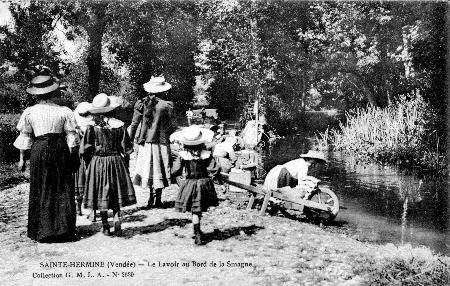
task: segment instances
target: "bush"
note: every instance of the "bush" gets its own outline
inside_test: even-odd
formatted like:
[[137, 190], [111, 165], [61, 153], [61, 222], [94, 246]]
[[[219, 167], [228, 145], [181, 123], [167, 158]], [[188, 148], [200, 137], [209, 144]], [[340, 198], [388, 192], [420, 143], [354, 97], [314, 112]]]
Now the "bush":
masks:
[[384, 256], [376, 259], [375, 263], [370, 265], [368, 270], [369, 274], [366, 278], [367, 285], [437, 285], [449, 285], [450, 281], [450, 266], [448, 257], [433, 254], [428, 248], [413, 248], [409, 245], [405, 245], [394, 249]]
[[17, 131], [16, 126], [19, 120], [20, 116], [19, 114], [14, 114], [4, 113], [0, 115], [0, 162], [6, 162], [17, 161], [19, 152], [12, 144], [19, 134], [18, 129]]
[[346, 124], [340, 124], [340, 130], [335, 129], [319, 135], [319, 146], [324, 146], [323, 138], [327, 138], [335, 150], [342, 150], [356, 154], [360, 159], [373, 160], [378, 162], [410, 167], [420, 167], [425, 170], [445, 172], [446, 167], [445, 156], [442, 147], [445, 142], [444, 138], [440, 140], [435, 130], [430, 129], [435, 119], [434, 114], [427, 103], [419, 96], [413, 96], [409, 98], [401, 97], [397, 103], [385, 108], [371, 107], [364, 109], [357, 109], [352, 113], [346, 113]]

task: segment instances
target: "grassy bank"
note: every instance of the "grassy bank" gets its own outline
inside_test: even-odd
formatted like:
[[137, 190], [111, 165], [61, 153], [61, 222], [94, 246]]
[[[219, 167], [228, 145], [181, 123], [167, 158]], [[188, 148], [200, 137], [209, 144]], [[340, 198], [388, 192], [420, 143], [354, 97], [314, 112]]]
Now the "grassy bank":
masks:
[[346, 114], [345, 124], [341, 123], [338, 129], [328, 129], [317, 136], [317, 143], [320, 149], [327, 149], [341, 150], [351, 152], [361, 159], [372, 160], [386, 164], [394, 164], [409, 167], [418, 167], [425, 171], [436, 172], [445, 174], [447, 165], [445, 155], [445, 138], [438, 135], [436, 131], [430, 128], [435, 120], [433, 112], [420, 96], [410, 99], [402, 98], [397, 103], [385, 108], [371, 107], [355, 110]]
[[437, 255], [432, 252], [428, 249], [424, 247], [412, 247], [408, 245], [397, 247], [390, 245], [384, 247], [385, 252], [377, 256], [373, 259], [369, 259], [369, 263], [361, 264], [359, 269], [366, 274], [364, 280], [367, 285], [449, 285], [450, 281], [450, 261], [448, 257]]
[[[108, 270], [97, 268], [79, 268], [74, 272], [102, 273], [102, 277], [95, 277], [95, 285], [284, 285], [449, 285], [450, 257], [435, 254], [428, 249], [420, 247], [385, 245], [377, 245], [358, 241], [338, 226], [329, 226], [322, 228], [313, 224], [286, 218], [280, 214], [273, 216], [260, 216], [256, 210], [246, 210], [239, 198], [222, 194], [220, 205], [204, 214], [202, 228], [208, 242], [204, 247], [193, 246], [190, 215], [175, 212], [172, 207], [178, 188], [174, 185], [164, 190], [163, 201], [167, 208], [148, 210], [143, 208], [148, 198], [148, 191], [136, 188], [138, 204], [124, 209], [123, 237], [106, 237], [101, 234], [101, 222], [92, 223], [84, 217], [77, 217], [78, 231], [81, 237], [80, 241], [70, 243], [38, 244], [31, 242], [26, 236], [26, 216], [28, 192], [28, 184], [22, 184], [16, 187], [0, 192], [0, 201], [3, 212], [7, 217], [0, 225], [0, 239], [4, 242], [0, 254], [9, 260], [0, 262], [0, 285], [92, 285], [91, 278], [32, 279], [32, 273], [73, 273], [74, 269], [40, 267], [40, 263], [50, 261], [108, 261], [119, 262], [128, 261], [139, 263], [156, 262], [156, 267], [140, 266], [133, 268], [118, 268], [113, 271], [133, 272], [135, 277], [119, 278], [106, 277]], [[208, 261], [206, 267], [158, 267], [159, 261], [187, 263]], [[230, 261], [234, 266], [215, 267], [210, 265], [211, 261], [218, 263]]]

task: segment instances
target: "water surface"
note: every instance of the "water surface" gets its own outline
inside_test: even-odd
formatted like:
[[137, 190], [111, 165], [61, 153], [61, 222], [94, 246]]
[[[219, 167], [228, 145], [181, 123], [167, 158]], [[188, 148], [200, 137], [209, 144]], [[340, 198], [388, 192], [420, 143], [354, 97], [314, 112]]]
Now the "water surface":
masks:
[[[416, 174], [399, 170], [395, 168], [360, 162], [350, 156], [339, 153], [328, 153], [329, 164], [311, 170], [311, 174], [319, 178], [330, 186], [337, 193], [341, 205], [346, 209], [341, 209], [336, 219], [337, 224], [345, 224], [354, 230], [359, 240], [377, 243], [393, 243], [397, 245], [404, 243], [410, 243], [415, 246], [424, 245], [436, 251], [446, 255], [450, 255], [450, 241], [448, 235], [448, 198], [447, 194], [448, 185], [444, 178], [430, 177], [420, 177]], [[274, 166], [296, 158], [310, 148], [310, 142], [304, 138], [295, 137], [279, 140], [272, 150], [263, 153], [263, 164], [266, 171]]]

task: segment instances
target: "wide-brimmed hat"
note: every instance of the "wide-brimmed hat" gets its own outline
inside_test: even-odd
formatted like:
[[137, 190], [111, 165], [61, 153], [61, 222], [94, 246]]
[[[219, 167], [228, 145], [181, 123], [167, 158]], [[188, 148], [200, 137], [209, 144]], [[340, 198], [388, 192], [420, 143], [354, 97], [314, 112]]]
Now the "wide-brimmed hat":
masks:
[[94, 114], [102, 113], [106, 113], [113, 110], [118, 107], [122, 105], [122, 99], [116, 96], [108, 96], [108, 95], [104, 93], [100, 93], [94, 97], [92, 102], [88, 108], [88, 112]]
[[[214, 136], [214, 132], [208, 129], [201, 127], [197, 125], [191, 125], [200, 128], [201, 132], [202, 132], [202, 136], [205, 142], [203, 143], [208, 143], [213, 141]], [[183, 135], [187, 127], [186, 127], [181, 130], [175, 132], [170, 135], [170, 142], [177, 142], [175, 141], [181, 142], [184, 137]]]
[[160, 93], [168, 90], [172, 88], [171, 84], [170, 84], [166, 82], [164, 77], [152, 77], [147, 83], [143, 84], [144, 90], [148, 92], [149, 93]]
[[52, 92], [56, 90], [60, 87], [60, 82], [50, 75], [45, 75], [41, 74], [36, 76], [30, 81], [31, 87], [27, 88], [26, 91], [30, 94], [37, 95], [41, 95], [46, 94]]
[[91, 106], [92, 105], [88, 102], [82, 102], [77, 105], [77, 106], [74, 111], [75, 120], [78, 125], [78, 126], [82, 127], [88, 125], [93, 120], [93, 116], [89, 114], [89, 110]]
[[212, 137], [210, 133], [212, 133], [211, 131], [200, 127], [195, 125], [192, 125], [182, 130], [180, 138], [181, 143], [185, 145], [191, 146], [203, 144], [204, 143], [209, 142]]
[[318, 151], [309, 150], [306, 154], [302, 154], [299, 156], [303, 158], [307, 158], [314, 159], [320, 161], [327, 162], [323, 153]]

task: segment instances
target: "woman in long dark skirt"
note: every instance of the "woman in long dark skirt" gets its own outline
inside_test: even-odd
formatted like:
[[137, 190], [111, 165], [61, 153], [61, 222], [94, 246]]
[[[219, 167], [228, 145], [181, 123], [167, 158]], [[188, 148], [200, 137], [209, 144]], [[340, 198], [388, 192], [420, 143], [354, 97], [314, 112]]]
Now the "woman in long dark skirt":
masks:
[[28, 237], [36, 241], [42, 242], [65, 241], [76, 239], [75, 235], [76, 227], [76, 219], [74, 189], [72, 177], [73, 168], [71, 158], [70, 151], [80, 144], [75, 129], [76, 125], [72, 111], [66, 107], [60, 106], [55, 103], [60, 95], [59, 84], [49, 73], [41, 73], [31, 81], [31, 87], [27, 89], [28, 93], [35, 95], [39, 98], [38, 104], [28, 108], [22, 114], [17, 127], [21, 133], [13, 145], [20, 150], [19, 168], [23, 170], [25, 165], [24, 154], [26, 149], [31, 149], [30, 162], [30, 185], [28, 219]]

